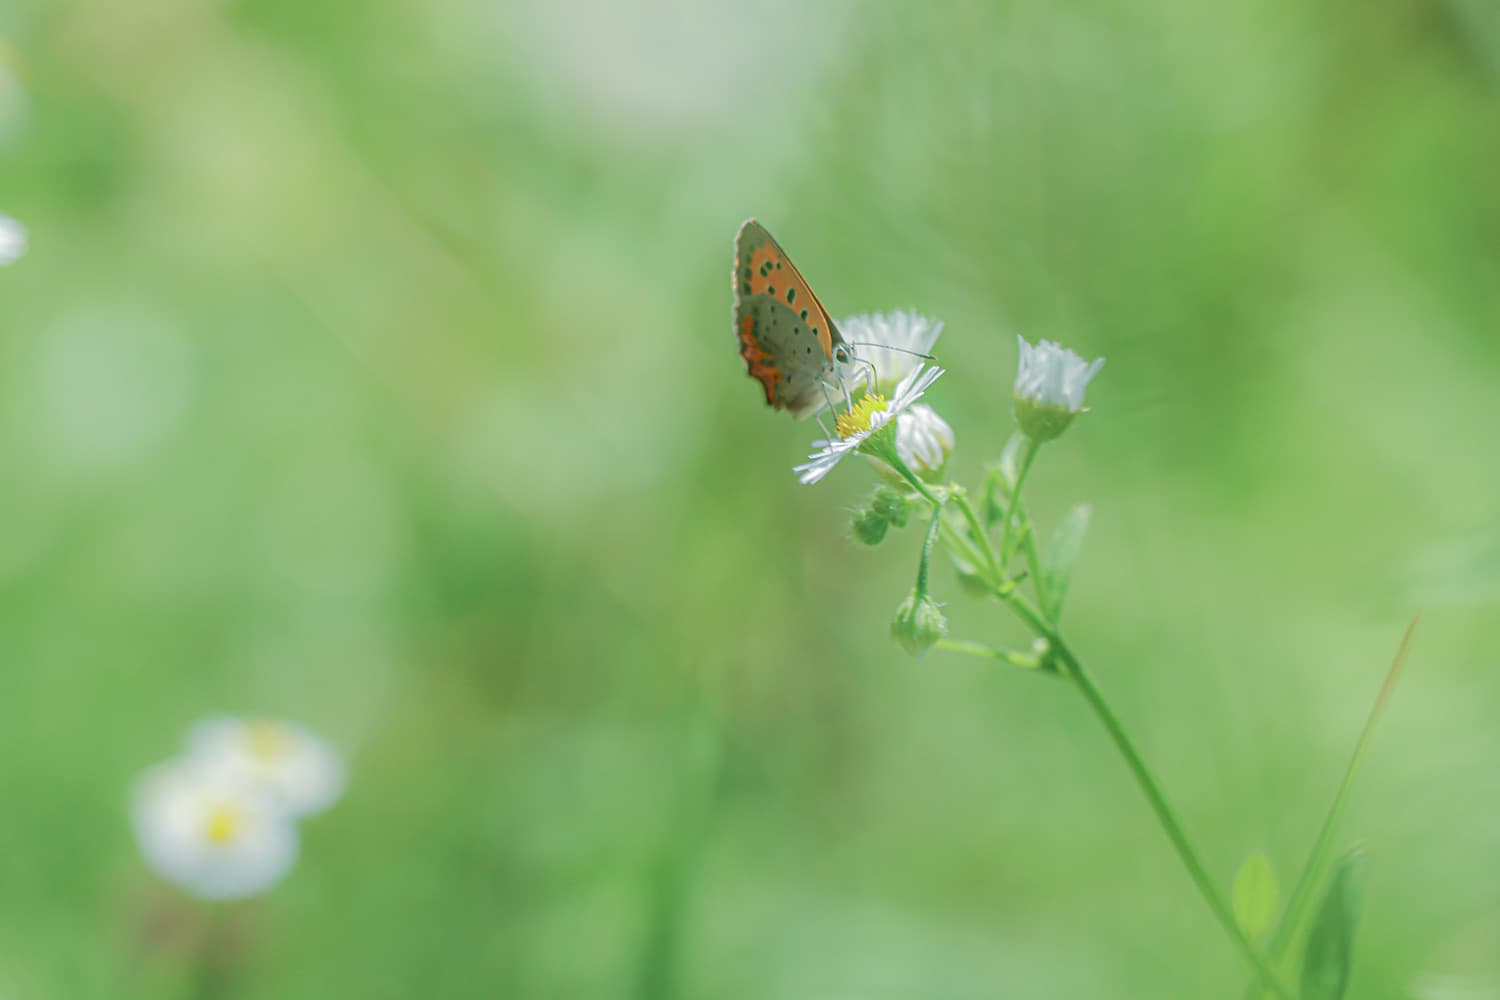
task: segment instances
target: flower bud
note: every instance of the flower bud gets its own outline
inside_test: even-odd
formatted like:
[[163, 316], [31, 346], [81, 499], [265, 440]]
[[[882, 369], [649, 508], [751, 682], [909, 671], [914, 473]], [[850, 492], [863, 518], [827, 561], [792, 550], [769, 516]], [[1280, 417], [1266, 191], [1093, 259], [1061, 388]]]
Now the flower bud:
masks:
[[897, 421], [897, 444], [899, 454], [909, 467], [925, 480], [936, 481], [941, 478], [944, 467], [956, 444], [955, 435], [950, 425], [930, 406], [919, 403], [900, 415]]
[[911, 501], [906, 495], [888, 487], [883, 486], [876, 489], [871, 502], [871, 510], [885, 517], [890, 524], [898, 528], [903, 528], [908, 524], [911, 508]]
[[1104, 358], [1087, 363], [1079, 355], [1052, 342], [1044, 340], [1034, 347], [1018, 336], [1020, 352], [1017, 377], [1013, 389], [1016, 417], [1021, 430], [1034, 441], [1041, 443], [1058, 437], [1084, 408], [1084, 395], [1087, 385], [1104, 363]]
[[919, 657], [947, 634], [947, 621], [936, 603], [926, 596], [920, 596], [914, 591], [899, 607], [891, 624], [892, 636], [913, 656]]
[[890, 519], [874, 507], [862, 509], [855, 514], [851, 521], [851, 528], [856, 539], [865, 545], [872, 546], [879, 545], [884, 539], [890, 526]]

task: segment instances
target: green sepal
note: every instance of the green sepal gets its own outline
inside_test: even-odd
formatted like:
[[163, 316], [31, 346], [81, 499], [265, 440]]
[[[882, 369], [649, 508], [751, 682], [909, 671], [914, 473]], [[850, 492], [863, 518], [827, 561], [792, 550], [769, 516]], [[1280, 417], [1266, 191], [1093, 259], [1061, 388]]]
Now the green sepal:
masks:
[[1017, 422], [1023, 433], [1039, 444], [1055, 439], [1065, 431], [1077, 414], [1063, 407], [1047, 406], [1025, 398], [1015, 399], [1015, 414]]
[[1043, 613], [1050, 621], [1055, 622], [1059, 619], [1076, 561], [1080, 553], [1091, 515], [1091, 506], [1081, 503], [1069, 511], [1052, 536], [1043, 565], [1044, 580], [1040, 582], [1040, 595]]
[[1259, 939], [1271, 925], [1279, 895], [1279, 887], [1271, 862], [1264, 852], [1254, 851], [1243, 860], [1235, 879], [1232, 897], [1232, 907], [1236, 922], [1250, 939]]
[[856, 447], [857, 453], [877, 458], [894, 467], [901, 463], [897, 445], [897, 422], [892, 418], [876, 429]]
[[1340, 1000], [1347, 991], [1352, 966], [1354, 939], [1363, 899], [1365, 864], [1363, 852], [1356, 847], [1343, 856], [1335, 865], [1324, 896], [1309, 933], [1304, 957], [1301, 981], [1301, 1000]]

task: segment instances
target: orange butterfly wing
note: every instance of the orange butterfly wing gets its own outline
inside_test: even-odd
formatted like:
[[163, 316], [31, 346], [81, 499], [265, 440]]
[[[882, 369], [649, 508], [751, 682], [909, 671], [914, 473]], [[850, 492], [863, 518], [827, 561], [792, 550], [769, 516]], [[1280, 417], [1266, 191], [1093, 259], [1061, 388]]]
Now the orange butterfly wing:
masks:
[[732, 288], [734, 296], [734, 325], [748, 373], [762, 384], [768, 404], [803, 418], [822, 408], [828, 398], [827, 381], [834, 371], [835, 347], [844, 341], [830, 315], [782, 248], [759, 223], [751, 219], [742, 224], [736, 236]]

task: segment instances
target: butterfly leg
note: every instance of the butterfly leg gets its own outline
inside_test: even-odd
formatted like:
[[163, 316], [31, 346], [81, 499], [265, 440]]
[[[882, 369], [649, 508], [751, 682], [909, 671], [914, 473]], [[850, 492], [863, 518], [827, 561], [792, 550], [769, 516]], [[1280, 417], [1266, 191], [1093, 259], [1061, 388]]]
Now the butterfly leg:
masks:
[[833, 399], [829, 393], [829, 386], [826, 381], [820, 380], [819, 385], [824, 395], [826, 405], [830, 413], [837, 414], [836, 406]]
[[[839, 375], [838, 391], [842, 393], [846, 406], [846, 413], [854, 408], [851, 395], [846, 381]], [[825, 393], [825, 398], [830, 385], [825, 381], [820, 380], [820, 384], [823, 388]], [[830, 401], [830, 409], [834, 409]]]

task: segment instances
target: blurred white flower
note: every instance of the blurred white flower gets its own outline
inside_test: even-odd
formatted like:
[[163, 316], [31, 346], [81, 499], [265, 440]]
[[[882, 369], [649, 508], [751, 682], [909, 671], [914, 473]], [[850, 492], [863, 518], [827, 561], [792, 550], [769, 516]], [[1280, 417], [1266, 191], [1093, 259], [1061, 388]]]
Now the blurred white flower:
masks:
[[11, 217], [0, 215], [0, 266], [9, 265], [21, 257], [27, 249], [27, 228]]
[[275, 720], [214, 716], [198, 721], [189, 733], [189, 755], [265, 790], [296, 817], [320, 812], [336, 801], [344, 789], [346, 777], [343, 763], [331, 747], [308, 729], [295, 723]]
[[[873, 365], [876, 375], [873, 392], [888, 393], [915, 368], [922, 363], [921, 355], [929, 354], [943, 328], [943, 323], [909, 310], [897, 310], [886, 314], [862, 314], [850, 316], [839, 321], [839, 328], [845, 340], [853, 346], [856, 357]], [[861, 365], [861, 379], [869, 381], [870, 372]]]
[[1104, 363], [1103, 357], [1089, 363], [1072, 351], [1044, 339], [1034, 347], [1018, 336], [1020, 355], [1014, 390], [1017, 418], [1023, 432], [1038, 442], [1049, 440], [1062, 433], [1075, 415], [1084, 410], [1084, 396], [1087, 385]]
[[793, 468], [803, 485], [816, 483], [835, 467], [844, 456], [858, 450], [880, 429], [914, 404], [945, 370], [937, 367], [927, 368], [919, 365], [898, 384], [890, 401], [877, 394], [867, 393], [847, 412], [836, 417], [837, 440], [821, 440], [813, 442], [816, 450], [805, 464]]
[[264, 892], [285, 876], [296, 860], [300, 841], [294, 819], [273, 797], [237, 776], [202, 760], [182, 758], [156, 766], [143, 775], [134, 790], [132, 813], [136, 836], [145, 859], [157, 873], [198, 898], [217, 901], [239, 899]]

